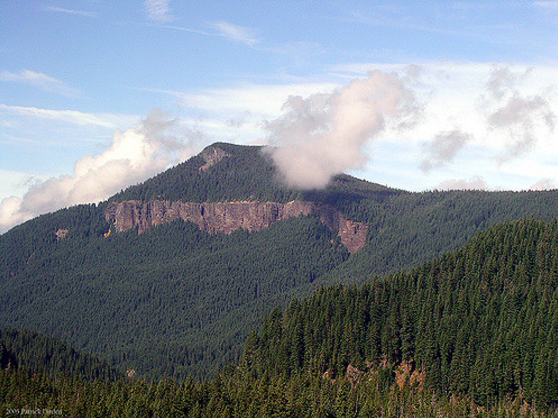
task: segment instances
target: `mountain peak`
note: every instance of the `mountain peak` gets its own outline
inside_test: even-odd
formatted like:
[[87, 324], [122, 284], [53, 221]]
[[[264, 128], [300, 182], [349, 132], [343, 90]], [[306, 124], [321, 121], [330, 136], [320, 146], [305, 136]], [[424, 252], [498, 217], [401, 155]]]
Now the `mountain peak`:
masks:
[[353, 200], [355, 193], [362, 197], [379, 192], [384, 193], [401, 192], [343, 174], [336, 176], [326, 189], [305, 191], [288, 187], [283, 183], [271, 158], [264, 152], [262, 146], [237, 145], [219, 142], [208, 146], [197, 155], [182, 163], [140, 184], [132, 186], [110, 198], [110, 202], [136, 201], [145, 202], [156, 200], [194, 202], [252, 201], [285, 203], [295, 200], [307, 200], [332, 205], [343, 212], [338, 203], [343, 200]]

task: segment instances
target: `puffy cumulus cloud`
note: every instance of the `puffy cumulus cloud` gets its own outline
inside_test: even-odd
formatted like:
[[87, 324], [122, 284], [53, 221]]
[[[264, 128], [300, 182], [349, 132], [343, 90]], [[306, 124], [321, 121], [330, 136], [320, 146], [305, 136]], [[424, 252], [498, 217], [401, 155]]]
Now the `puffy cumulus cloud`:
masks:
[[442, 190], [489, 190], [488, 185], [481, 176], [475, 176], [468, 180], [463, 179], [459, 180], [454, 179], [443, 181], [445, 182], [440, 183], [437, 189]]
[[436, 167], [440, 167], [452, 160], [455, 156], [465, 145], [471, 138], [471, 135], [455, 128], [454, 130], [443, 132], [435, 136], [434, 140], [423, 145], [423, 150], [426, 155], [420, 165], [421, 170], [427, 172]]
[[99, 202], [129, 185], [143, 181], [171, 165], [183, 161], [191, 155], [193, 147], [203, 138], [203, 133], [190, 128], [181, 126], [180, 121], [159, 110], [154, 110], [144, 119], [139, 127], [122, 132], [118, 131], [113, 136], [112, 143], [108, 149], [99, 155], [86, 155], [75, 163], [73, 174], [48, 179], [32, 186], [22, 198], [12, 196], [5, 199], [0, 203], [0, 232], [4, 232], [11, 227], [35, 216], [75, 204]]
[[532, 148], [538, 138], [554, 131], [556, 116], [552, 108], [550, 99], [552, 88], [546, 88], [536, 94], [527, 94], [521, 91], [519, 86], [527, 80], [532, 73], [530, 69], [520, 72], [513, 72], [509, 67], [493, 68], [486, 86], [486, 94], [481, 95], [480, 99], [481, 107], [486, 113], [487, 128], [492, 131], [500, 131], [506, 134], [508, 138], [504, 153], [500, 157], [501, 161], [509, 160], [523, 154]]
[[34, 214], [28, 213], [22, 210], [22, 199], [15, 196], [11, 196], [2, 200], [0, 203], [0, 233], [4, 232], [14, 225], [21, 223], [32, 218]]
[[366, 143], [372, 140], [383, 131], [388, 123], [396, 129], [405, 129], [416, 123], [421, 114], [422, 109], [411, 90], [406, 87], [398, 75], [375, 71], [368, 74], [368, 78], [354, 80], [349, 84], [330, 93], [317, 93], [305, 98], [298, 96], [290, 96], [283, 106], [283, 115], [272, 121], [266, 121], [265, 126], [271, 146], [267, 149], [287, 184], [292, 187], [302, 189], [324, 188], [333, 176], [347, 170], [361, 168], [367, 160], [363, 148]]

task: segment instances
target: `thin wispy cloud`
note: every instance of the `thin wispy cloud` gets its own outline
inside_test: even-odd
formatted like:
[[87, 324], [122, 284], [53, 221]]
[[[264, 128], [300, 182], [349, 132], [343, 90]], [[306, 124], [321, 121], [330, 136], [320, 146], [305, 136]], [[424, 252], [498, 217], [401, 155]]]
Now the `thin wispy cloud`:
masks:
[[[403, 10], [394, 9], [388, 13], [384, 10], [378, 8], [375, 13], [356, 11], [352, 11], [346, 16], [338, 18], [347, 21], [387, 30], [410, 31], [461, 39], [466, 38], [489, 44], [504, 44], [513, 45], [519, 42], [507, 36], [503, 31], [521, 30], [521, 26], [513, 23], [492, 22], [482, 25], [462, 25], [458, 19], [452, 18], [452, 12], [445, 6], [441, 5], [439, 9], [435, 10], [429, 15], [406, 16]], [[476, 5], [476, 13], [480, 12], [480, 5]], [[443, 19], [438, 18], [441, 16], [448, 16]], [[518, 7], [513, 4], [509, 7]]]
[[251, 47], [256, 46], [260, 41], [256, 38], [255, 33], [251, 28], [235, 25], [225, 21], [218, 21], [213, 24], [213, 26], [219, 33], [219, 35], [234, 41], [243, 43]]
[[[418, 22], [413, 22], [406, 19], [402, 19], [398, 17], [393, 17], [378, 14], [373, 16], [367, 15], [363, 13], [354, 11], [349, 14], [349, 19], [357, 23], [377, 27], [391, 28], [401, 30], [411, 30], [450, 36], [460, 37], [472, 34], [453, 29], [443, 28], [429, 24], [425, 24]], [[476, 33], [475, 36], [479, 36]]]
[[32, 117], [40, 119], [45, 119], [59, 121], [70, 124], [79, 126], [92, 125], [111, 129], [115, 129], [117, 126], [112, 119], [115, 118], [105, 115], [99, 115], [72, 110], [59, 110], [43, 109], [31, 107], [9, 106], [0, 103], [0, 113], [8, 113]]
[[546, 0], [548, 1], [536, 1], [533, 3], [536, 8], [548, 10], [558, 11], [558, 1]]
[[50, 12], [62, 13], [74, 15], [78, 16], [94, 18], [98, 17], [98, 14], [96, 12], [81, 10], [69, 9], [53, 6], [47, 6], [45, 9]]
[[215, 34], [209, 33], [209, 32], [191, 28], [178, 26], [174, 25], [160, 25], [160, 27], [168, 29], [176, 30], [180, 31], [193, 33], [202, 35], [207, 36], [216, 36]]
[[44, 91], [59, 94], [70, 98], [79, 96], [82, 94], [78, 90], [68, 85], [62, 81], [42, 73], [29, 70], [23, 70], [17, 73], [6, 71], [0, 72], [0, 81], [24, 84], [39, 88]]
[[147, 14], [148, 18], [159, 23], [168, 23], [174, 20], [171, 9], [169, 5], [169, 0], [145, 0], [143, 4], [144, 4], [144, 8]]
[[420, 166], [421, 170], [425, 172], [429, 172], [434, 168], [441, 167], [447, 163], [452, 161], [456, 155], [471, 139], [471, 135], [456, 128], [450, 131], [443, 132], [436, 135], [432, 141], [423, 145], [424, 154], [426, 154]]

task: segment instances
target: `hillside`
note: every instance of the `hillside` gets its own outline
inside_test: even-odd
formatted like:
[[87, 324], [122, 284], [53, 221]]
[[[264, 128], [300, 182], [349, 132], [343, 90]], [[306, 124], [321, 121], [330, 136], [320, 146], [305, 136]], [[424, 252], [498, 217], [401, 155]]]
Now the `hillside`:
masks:
[[556, 417], [558, 402], [557, 350], [558, 302], [558, 221], [546, 222], [529, 220], [499, 225], [484, 232], [461, 249], [443, 255], [406, 273], [399, 273], [369, 282], [360, 288], [339, 286], [322, 289], [309, 298], [294, 301], [286, 310], [276, 309], [268, 316], [260, 330], [250, 335], [241, 361], [200, 384], [189, 379], [180, 383], [166, 377], [152, 383], [134, 379], [114, 384], [83, 383], [77, 379], [41, 380], [40, 385], [12, 371], [0, 371], [0, 393], [10, 393], [3, 406], [9, 408], [48, 407], [85, 417], [173, 416], [178, 417], [234, 416], [253, 417], [265, 416], [390, 417]]
[[113, 368], [93, 356], [79, 352], [67, 344], [56, 339], [27, 330], [9, 329], [0, 329], [0, 369], [6, 369], [10, 371], [21, 371], [31, 375], [39, 373], [50, 378], [56, 378], [62, 375], [70, 376], [74, 375], [88, 381], [115, 381], [120, 379], [124, 376]]
[[[133, 186], [97, 205], [80, 205], [36, 218], [0, 236], [0, 325], [26, 328], [63, 339], [110, 362], [122, 370], [133, 369], [146, 376], [209, 376], [219, 367], [238, 360], [246, 337], [275, 306], [286, 306], [292, 298], [308, 296], [321, 287], [337, 283], [359, 285], [385, 273], [409, 269], [457, 247], [493, 224], [523, 218], [550, 219], [558, 216], [558, 192], [441, 192], [413, 193], [392, 189], [344, 175], [336, 177], [326, 189], [306, 192], [286, 189], [277, 179], [275, 168], [259, 147], [248, 147], [216, 143], [195, 157], [139, 185]], [[229, 228], [222, 233], [205, 227], [210, 211], [237, 205], [272, 208], [249, 215], [243, 229]], [[142, 214], [137, 219], [158, 219], [151, 208], [164, 207], [164, 222], [150, 222], [145, 228], [132, 222], [129, 228], [119, 228], [110, 208], [127, 205]], [[340, 220], [366, 226], [365, 245], [350, 253], [339, 233]], [[302, 207], [319, 209], [283, 219], [277, 215], [290, 201], [303, 202]], [[169, 215], [173, 209], [187, 206], [199, 208], [200, 219]], [[338, 218], [337, 230], [323, 221], [322, 207]], [[262, 228], [251, 229], [247, 226], [272, 214], [277, 218]], [[224, 210], [226, 222], [236, 222], [234, 212]]]
[[398, 371], [407, 366], [408, 378], [415, 372], [423, 375], [420, 384], [440, 394], [469, 396], [480, 404], [486, 405], [502, 399], [519, 397], [528, 402], [540, 405], [558, 405], [558, 229], [558, 221], [544, 222], [531, 220], [499, 225], [481, 234], [461, 249], [443, 256], [405, 273], [394, 274], [368, 283], [361, 288], [337, 286], [321, 290], [306, 300], [293, 302], [286, 311], [276, 310], [264, 323], [260, 332], [249, 339], [243, 361], [247, 371], [257, 376], [283, 376], [288, 378], [307, 373], [336, 379], [352, 372], [354, 379], [372, 370], [385, 369], [392, 384]]
[[140, 235], [135, 231], [93, 239], [86, 243], [67, 239], [53, 243], [53, 252], [31, 257], [22, 272], [4, 278], [0, 286], [1, 322], [10, 326], [31, 328], [72, 341], [76, 346], [109, 358], [123, 369], [132, 369], [157, 376], [166, 374], [184, 377], [190, 373], [203, 374], [215, 368], [215, 361], [228, 362], [237, 359], [246, 334], [272, 306], [282, 304], [290, 298], [290, 291], [311, 282], [347, 258], [349, 253], [332, 235], [329, 229], [313, 218], [294, 218], [253, 234], [241, 230], [229, 235], [209, 235], [190, 223], [176, 222], [152, 229]]

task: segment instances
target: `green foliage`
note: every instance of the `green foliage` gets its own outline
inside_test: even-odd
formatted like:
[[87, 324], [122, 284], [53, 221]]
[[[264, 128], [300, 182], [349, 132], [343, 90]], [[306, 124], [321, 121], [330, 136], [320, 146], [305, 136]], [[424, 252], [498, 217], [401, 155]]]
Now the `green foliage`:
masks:
[[[164, 378], [150, 382], [140, 379], [101, 382], [85, 380], [77, 374], [54, 376], [27, 372], [23, 368], [0, 370], [0, 407], [3, 412], [50, 410], [69, 416], [92, 417], [211, 417], [220, 416], [365, 417], [372, 416], [457, 417], [556, 417], [558, 402], [558, 351], [558, 221], [523, 220], [492, 227], [461, 248], [411, 270], [372, 280], [361, 287], [336, 286], [322, 289], [307, 299], [293, 301], [285, 310], [273, 309], [258, 331], [249, 336], [241, 362], [202, 382]], [[221, 237], [221, 245], [208, 235], [189, 245], [185, 243], [185, 252], [195, 255], [206, 239], [221, 250], [228, 248], [231, 239], [240, 240], [255, 237], [246, 233]], [[322, 225], [307, 218], [293, 219], [293, 231], [306, 230], [316, 239]], [[10, 352], [17, 355], [29, 345], [15, 330]], [[68, 358], [68, 349], [62, 349], [52, 355]], [[164, 228], [188, 228], [189, 224], [177, 223]], [[132, 242], [141, 248], [141, 238], [131, 234]], [[262, 236], [262, 242], [252, 243], [260, 248], [270, 236]], [[5, 351], [0, 350], [0, 360], [5, 357]]]
[[39, 375], [33, 376], [19, 372], [0, 371], [0, 410], [7, 415], [22, 414], [53, 414], [85, 418], [190, 417], [329, 417], [333, 418], [374, 417], [410, 417], [423, 418], [436, 417], [459, 418], [479, 417], [504, 418], [512, 417], [533, 418], [557, 417], [555, 410], [544, 408], [535, 408], [517, 398], [496, 402], [487, 407], [480, 406], [469, 398], [460, 396], [439, 396], [430, 391], [407, 386], [400, 389], [397, 385], [383, 388], [376, 374], [363, 375], [357, 382], [343, 377], [334, 381], [306, 374], [287, 379], [280, 377], [266, 377], [258, 379], [235, 372], [219, 375], [209, 381], [198, 383], [189, 380], [180, 383], [169, 379], [163, 379], [157, 382], [146, 382], [142, 380], [121, 381], [113, 383], [87, 382], [75, 377], [62, 376], [55, 380]]
[[[526, 221], [504, 224], [487, 230], [461, 249], [405, 273], [399, 273], [369, 282], [361, 288], [339, 286], [321, 290], [307, 300], [294, 302], [282, 315], [278, 310], [266, 320], [260, 333], [249, 338], [244, 359], [245, 368], [259, 377], [268, 374], [289, 378], [306, 370], [317, 376], [326, 373], [333, 377], [343, 377], [350, 365], [365, 371], [383, 364], [396, 366], [405, 362], [415, 364], [417, 369], [425, 372], [427, 387], [443, 395], [457, 394], [471, 397], [480, 404], [491, 405], [500, 400], [519, 397], [537, 405], [558, 405], [558, 332], [558, 244], [558, 222]], [[300, 361], [292, 361], [293, 352]]]
[[0, 345], [4, 361], [0, 361], [1, 369], [16, 369], [25, 370], [32, 373], [40, 373], [49, 377], [55, 377], [62, 373], [68, 375], [76, 374], [86, 380], [94, 380], [115, 381], [122, 377], [122, 374], [97, 358], [86, 354], [80, 353], [67, 344], [56, 339], [26, 330], [8, 329], [0, 329]]
[[40, 216], [21, 225], [17, 226], [0, 236], [0, 281], [14, 274], [23, 269], [35, 258], [46, 257], [55, 255], [57, 239], [56, 232], [60, 230], [68, 230], [66, 238], [79, 246], [103, 235], [110, 228], [103, 215], [105, 205], [92, 205], [80, 205], [58, 211], [53, 213]]
[[202, 376], [229, 362], [236, 361], [248, 333], [273, 306], [286, 304], [292, 297], [291, 290], [304, 287], [348, 258], [348, 252], [316, 218], [293, 218], [252, 235], [242, 230], [229, 235], [208, 235], [193, 224], [180, 221], [150, 230], [140, 235], [135, 231], [93, 238], [86, 242], [68, 239], [52, 243], [53, 251], [30, 259], [23, 270], [4, 278], [0, 285], [0, 322], [15, 327], [30, 328], [71, 341], [78, 348], [99, 354], [121, 368], [155, 376], [167, 375], [183, 378], [189, 375]]
[[208, 202], [242, 200], [286, 202], [300, 198], [300, 192], [287, 189], [278, 181], [276, 171], [269, 158], [262, 151], [262, 147], [248, 146], [238, 146], [230, 144], [217, 143], [207, 148], [218, 148], [230, 154], [213, 165], [207, 170], [200, 169], [205, 163], [204, 159], [199, 155], [163, 173], [141, 184], [130, 187], [124, 191], [113, 196], [109, 201], [139, 200], [137, 201], [163, 200], [193, 202]]
[[480, 232], [494, 225], [523, 218], [550, 220], [558, 216], [558, 191], [532, 192], [502, 192], [460, 191], [414, 193], [390, 191], [374, 193], [350, 207], [346, 205], [342, 208], [350, 219], [360, 220], [368, 224], [368, 241], [366, 246], [342, 265], [321, 279], [321, 283], [328, 285], [335, 283], [349, 283], [362, 284], [373, 276], [408, 269], [426, 262], [443, 253], [460, 247]]

